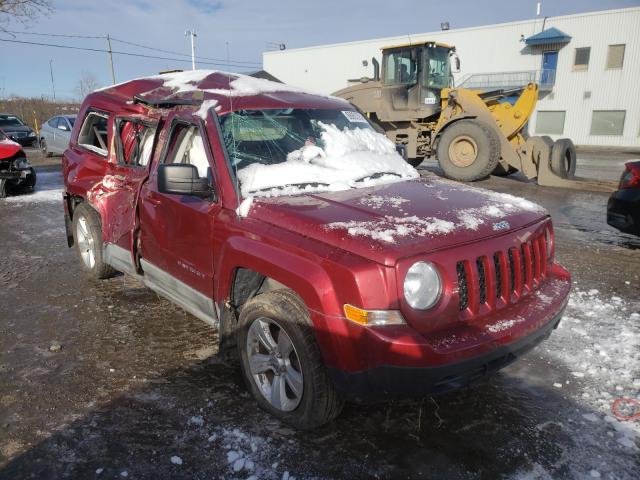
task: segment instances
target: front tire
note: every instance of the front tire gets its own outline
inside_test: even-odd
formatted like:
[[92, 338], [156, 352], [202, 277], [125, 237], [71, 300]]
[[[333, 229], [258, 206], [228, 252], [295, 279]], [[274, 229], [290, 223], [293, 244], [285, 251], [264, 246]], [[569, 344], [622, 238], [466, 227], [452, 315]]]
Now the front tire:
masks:
[[498, 164], [501, 152], [500, 139], [493, 129], [481, 122], [474, 120], [460, 120], [446, 127], [440, 137], [437, 149], [437, 155], [440, 166], [448, 178], [461, 181], [475, 181], [486, 177], [492, 173]]
[[307, 308], [299, 297], [290, 290], [278, 290], [259, 295], [245, 304], [240, 314], [238, 330], [238, 348], [245, 383], [261, 408], [298, 429], [311, 429], [326, 423], [338, 416], [344, 404], [336, 392], [323, 363]]
[[48, 147], [45, 139], [43, 137], [40, 141], [40, 148], [42, 152], [42, 154], [46, 157], [50, 157], [53, 155], [52, 154], [48, 149]]
[[116, 272], [111, 266], [105, 263], [103, 258], [102, 237], [102, 228], [100, 215], [91, 207], [83, 203], [76, 208], [73, 215], [73, 232], [75, 248], [84, 270], [92, 277], [98, 279], [105, 279], [114, 276]]

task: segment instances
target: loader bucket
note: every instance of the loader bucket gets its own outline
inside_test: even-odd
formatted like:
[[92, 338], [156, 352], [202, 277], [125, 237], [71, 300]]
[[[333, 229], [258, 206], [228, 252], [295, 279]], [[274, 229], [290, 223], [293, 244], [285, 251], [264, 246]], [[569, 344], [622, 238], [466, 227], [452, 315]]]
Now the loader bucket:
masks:
[[558, 163], [563, 160], [562, 155], [567, 155], [567, 147], [573, 154], [573, 158], [565, 160], [575, 162], [575, 148], [570, 139], [562, 139], [554, 142], [548, 137], [530, 137], [526, 143], [527, 158], [522, 164], [526, 174], [527, 166], [531, 168], [533, 163], [537, 171], [537, 183], [541, 186], [559, 187], [580, 190], [611, 192], [617, 189], [617, 181], [599, 180], [573, 176], [572, 172], [575, 171], [575, 164], [566, 166], [566, 170], [560, 172], [552, 168], [554, 163]]

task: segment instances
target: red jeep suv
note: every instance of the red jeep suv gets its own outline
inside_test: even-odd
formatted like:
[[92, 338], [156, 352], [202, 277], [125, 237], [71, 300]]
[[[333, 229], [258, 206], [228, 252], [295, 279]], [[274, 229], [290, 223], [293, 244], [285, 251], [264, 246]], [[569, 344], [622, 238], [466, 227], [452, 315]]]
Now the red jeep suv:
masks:
[[95, 278], [106, 278], [120, 271], [135, 278], [220, 331], [221, 348], [236, 347], [248, 389], [263, 408], [298, 428], [312, 428], [337, 416], [345, 399], [368, 401], [404, 396], [431, 395], [457, 388], [500, 369], [545, 338], [559, 323], [570, 289], [570, 274], [554, 261], [554, 234], [549, 215], [540, 207], [519, 197], [491, 192], [431, 176], [421, 177], [397, 152], [394, 144], [373, 129], [368, 119], [345, 100], [308, 93], [294, 87], [240, 75], [208, 71], [173, 72], [127, 82], [91, 94], [84, 101], [63, 160], [65, 186], [64, 205], [69, 247], [74, 245], [85, 270]]

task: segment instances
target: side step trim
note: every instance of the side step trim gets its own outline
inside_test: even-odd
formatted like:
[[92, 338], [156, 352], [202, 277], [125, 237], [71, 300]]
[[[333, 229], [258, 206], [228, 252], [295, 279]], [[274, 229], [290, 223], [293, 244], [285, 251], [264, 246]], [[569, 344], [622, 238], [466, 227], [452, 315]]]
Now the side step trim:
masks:
[[219, 320], [214, 305], [213, 299], [201, 293], [144, 259], [140, 260], [144, 272], [143, 276], [136, 275], [146, 286], [155, 291], [160, 295], [175, 303], [193, 315], [214, 327], [219, 329]]
[[129, 251], [117, 245], [110, 243], [105, 243], [104, 245], [103, 254], [105, 262], [115, 269], [123, 273], [135, 276], [138, 276]]

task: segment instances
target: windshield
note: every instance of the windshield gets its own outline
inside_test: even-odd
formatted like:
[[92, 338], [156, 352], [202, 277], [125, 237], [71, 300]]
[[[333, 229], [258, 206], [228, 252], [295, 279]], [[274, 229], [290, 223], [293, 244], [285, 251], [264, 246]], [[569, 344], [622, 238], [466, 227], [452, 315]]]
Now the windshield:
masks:
[[450, 86], [450, 64], [449, 49], [444, 47], [436, 46], [428, 46], [424, 51], [424, 62], [426, 74], [424, 77], [424, 86], [428, 88], [437, 89], [446, 88]]
[[15, 116], [5, 115], [0, 115], [0, 127], [21, 126], [25, 125], [24, 124], [19, 118]]
[[393, 143], [373, 129], [366, 118], [356, 111], [350, 110], [315, 109], [276, 109], [272, 110], [246, 110], [230, 113], [221, 118], [224, 141], [240, 185], [241, 194], [245, 197], [253, 195], [281, 195], [326, 190], [341, 190], [418, 176], [417, 172], [405, 162], [397, 152]]

